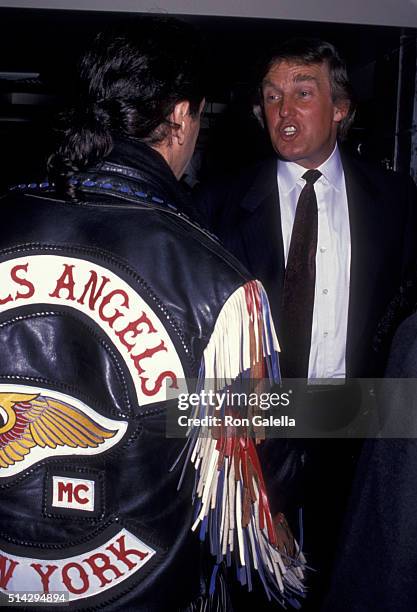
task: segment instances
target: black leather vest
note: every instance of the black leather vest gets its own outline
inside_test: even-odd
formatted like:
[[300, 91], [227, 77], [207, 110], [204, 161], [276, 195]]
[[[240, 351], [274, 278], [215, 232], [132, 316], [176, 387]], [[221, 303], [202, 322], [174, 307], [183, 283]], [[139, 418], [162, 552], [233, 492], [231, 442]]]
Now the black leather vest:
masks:
[[[166, 436], [166, 415], [177, 409], [179, 393], [192, 393], [205, 377], [215, 380], [220, 389], [240, 375], [249, 378], [261, 370], [278, 376], [277, 346], [264, 291], [213, 238], [176, 208], [177, 187], [173, 175], [156, 154], [143, 146], [133, 166], [135, 147], [118, 148], [104, 164], [70, 179], [79, 199], [73, 202], [60, 200], [48, 182], [16, 186], [2, 202], [3, 228], [0, 243], [0, 596], [22, 590], [46, 597], [59, 609], [61, 592], [66, 594], [70, 610], [127, 610], [144, 611], [198, 610], [213, 599], [201, 585], [200, 543], [190, 526], [199, 527], [201, 540], [207, 535], [218, 563], [235, 555], [241, 584], [250, 584], [256, 567], [267, 591], [290, 604], [295, 592], [302, 593], [303, 556], [278, 543], [287, 527], [274, 527], [254, 441], [241, 437], [207, 443], [195, 429], [186, 441]], [[215, 591], [217, 565], [209, 589]]]
[[5, 594], [22, 589], [35, 592], [69, 592], [71, 609], [175, 610], [184, 608], [200, 594], [199, 537], [191, 533], [193, 476], [190, 472], [178, 491], [179, 471], [170, 470], [185, 441], [165, 438], [165, 418], [168, 404], [164, 399], [164, 383], [173, 388], [197, 377], [202, 355], [220, 310], [228, 297], [248, 279], [237, 262], [210, 237], [149, 186], [145, 176], [121, 165], [108, 163], [99, 170], [73, 177], [84, 198], [74, 203], [58, 200], [48, 182], [18, 187], [1, 202], [4, 227], [0, 241], [0, 531], [0, 590]]

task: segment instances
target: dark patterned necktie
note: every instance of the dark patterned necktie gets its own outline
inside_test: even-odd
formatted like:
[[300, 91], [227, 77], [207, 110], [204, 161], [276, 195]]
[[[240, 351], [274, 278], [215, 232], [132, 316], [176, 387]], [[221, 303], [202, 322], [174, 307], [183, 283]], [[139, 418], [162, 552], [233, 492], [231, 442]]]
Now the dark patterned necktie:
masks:
[[309, 170], [301, 177], [307, 181], [298, 199], [285, 274], [282, 307], [282, 319], [281, 330], [282, 352], [280, 358], [283, 377], [300, 378], [307, 378], [311, 340], [315, 289], [316, 267], [315, 261], [317, 246], [318, 224], [317, 202], [314, 185], [322, 173], [317, 170]]

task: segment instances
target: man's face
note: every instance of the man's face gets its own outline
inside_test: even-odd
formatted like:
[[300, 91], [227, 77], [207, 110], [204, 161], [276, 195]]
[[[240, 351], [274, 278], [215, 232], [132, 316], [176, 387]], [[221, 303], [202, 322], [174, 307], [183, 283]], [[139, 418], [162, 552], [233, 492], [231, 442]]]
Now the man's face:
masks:
[[336, 143], [338, 123], [345, 117], [348, 111], [347, 102], [335, 103], [332, 99], [328, 67], [326, 63], [316, 64], [305, 64], [283, 61], [273, 65], [265, 77], [262, 84], [264, 114], [268, 131], [274, 148], [281, 157], [289, 161], [293, 161], [308, 169], [316, 168], [330, 156]]

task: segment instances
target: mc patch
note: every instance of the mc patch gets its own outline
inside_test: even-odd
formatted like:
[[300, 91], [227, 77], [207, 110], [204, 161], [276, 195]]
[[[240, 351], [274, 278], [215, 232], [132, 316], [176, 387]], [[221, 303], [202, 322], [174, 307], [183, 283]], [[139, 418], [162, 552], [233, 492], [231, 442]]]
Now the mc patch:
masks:
[[60, 476], [52, 476], [52, 506], [56, 508], [62, 508], [82, 510], [89, 512], [94, 511], [95, 484], [94, 480], [74, 478], [68, 478]]
[[82, 467], [75, 469], [71, 469], [63, 467], [48, 466], [45, 479], [44, 510], [46, 515], [59, 518], [70, 516], [78, 519], [94, 519], [101, 518], [104, 513], [104, 473], [98, 470]]

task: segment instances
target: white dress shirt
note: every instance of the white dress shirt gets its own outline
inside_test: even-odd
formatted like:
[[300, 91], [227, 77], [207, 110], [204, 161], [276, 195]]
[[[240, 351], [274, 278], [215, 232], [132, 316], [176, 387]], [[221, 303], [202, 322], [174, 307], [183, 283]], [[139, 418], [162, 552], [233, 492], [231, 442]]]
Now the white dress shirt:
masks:
[[[346, 374], [346, 345], [349, 295], [351, 251], [349, 216], [344, 173], [337, 144], [331, 155], [318, 169], [323, 175], [314, 184], [318, 208], [318, 240], [316, 258], [316, 277], [311, 344], [308, 374], [309, 379], [322, 378], [344, 378]], [[306, 181], [301, 178], [307, 169], [293, 162], [279, 161], [277, 173], [285, 263], [287, 263], [288, 254], [298, 198]]]

